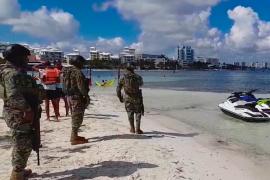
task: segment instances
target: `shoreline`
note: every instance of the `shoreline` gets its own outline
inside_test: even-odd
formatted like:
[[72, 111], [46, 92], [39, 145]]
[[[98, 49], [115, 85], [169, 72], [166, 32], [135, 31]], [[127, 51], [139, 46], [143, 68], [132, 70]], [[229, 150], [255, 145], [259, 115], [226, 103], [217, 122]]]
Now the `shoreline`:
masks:
[[[190, 92], [194, 92], [211, 93], [217, 93], [224, 94], [226, 93], [228, 97], [232, 92], [233, 91], [221, 91], [209, 90], [205, 90], [191, 89], [187, 89], [183, 87], [174, 87], [176, 88], [170, 87], [166, 89], [165, 87], [154, 87], [150, 85], [145, 85], [145, 88], [143, 89], [149, 89], [156, 90], [154, 89], [163, 90], [170, 90], [175, 91]], [[257, 91], [259, 92], [255, 94], [260, 96], [264, 95], [268, 95], [269, 98], [270, 96], [269, 92], [263, 92]]]
[[[218, 107], [218, 104], [225, 101], [229, 94], [222, 92], [214, 92], [177, 90], [152, 88], [143, 88], [144, 103], [145, 107], [145, 112], [148, 113], [158, 114], [162, 116], [170, 118], [172, 122], [159, 122], [165, 127], [174, 131], [178, 131], [176, 127], [182, 127], [176, 125], [183, 123], [199, 130], [212, 136], [217, 136], [222, 139], [239, 145], [248, 150], [249, 153], [266, 155], [270, 157], [270, 145], [267, 143], [270, 138], [267, 133], [270, 131], [270, 122], [258, 123], [246, 122], [242, 120], [234, 118], [224, 114]], [[116, 98], [114, 87], [106, 88], [99, 88], [95, 87], [94, 89], [95, 93], [99, 94], [114, 95]], [[260, 93], [255, 95], [259, 98], [263, 98], [266, 95], [270, 96], [270, 94], [264, 94]], [[200, 118], [206, 119], [210, 122], [200, 120]], [[239, 130], [242, 133], [238, 133]]]

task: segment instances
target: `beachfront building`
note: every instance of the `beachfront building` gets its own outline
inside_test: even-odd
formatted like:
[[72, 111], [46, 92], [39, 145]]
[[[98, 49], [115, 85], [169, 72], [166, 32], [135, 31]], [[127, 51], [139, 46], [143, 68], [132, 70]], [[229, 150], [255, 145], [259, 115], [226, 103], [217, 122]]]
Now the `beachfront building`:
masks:
[[197, 62], [206, 63], [207, 59], [204, 57], [199, 56], [197, 57], [196, 57], [195, 61]]
[[0, 58], [3, 58], [3, 55], [2, 54], [5, 50], [8, 44], [6, 43], [0, 43]]
[[65, 54], [65, 59], [67, 63], [68, 65], [69, 63], [69, 61], [73, 58], [74, 58], [78, 55], [80, 55], [80, 52], [77, 50], [75, 50], [75, 51], [71, 53]]
[[[158, 66], [157, 65], [161, 63], [165, 63], [166, 61], [166, 57], [165, 59], [164, 55], [147, 54], [136, 54], [136, 60], [140, 65], [141, 66], [148, 66], [144, 68], [158, 68]], [[153, 67], [147, 67], [149, 66], [155, 66]]]
[[64, 54], [63, 51], [62, 51], [58, 49], [50, 48], [48, 49], [41, 49], [39, 53], [40, 59], [42, 61], [56, 62], [60, 61], [62, 62], [64, 58]]
[[266, 62], [264, 62], [263, 68], [268, 69], [268, 63]]
[[99, 52], [96, 48], [97, 47], [90, 47], [90, 51], [89, 58], [91, 60], [99, 60], [100, 53]]
[[137, 51], [133, 48], [125, 47], [121, 53], [120, 51], [119, 57], [121, 61], [121, 63], [130, 63], [135, 62], [135, 51]]
[[178, 55], [179, 53], [178, 57], [179, 55], [178, 59], [179, 59], [182, 66], [182, 67], [186, 68], [187, 67], [194, 62], [194, 49], [191, 48], [191, 46], [184, 46], [180, 49], [179, 47], [178, 50]]
[[240, 66], [240, 63], [238, 62], [234, 62], [234, 66]]
[[36, 54], [35, 48], [29, 48], [30, 52], [31, 55], [27, 58], [29, 58], [29, 63], [35, 63], [33, 64], [37, 63], [40, 63], [40, 60]]
[[206, 61], [206, 63], [210, 64], [214, 66], [219, 66], [220, 65], [219, 60], [218, 58], [207, 58]]
[[107, 61], [111, 60], [111, 53], [102, 52], [100, 53], [99, 54], [99, 60], [106, 60]]

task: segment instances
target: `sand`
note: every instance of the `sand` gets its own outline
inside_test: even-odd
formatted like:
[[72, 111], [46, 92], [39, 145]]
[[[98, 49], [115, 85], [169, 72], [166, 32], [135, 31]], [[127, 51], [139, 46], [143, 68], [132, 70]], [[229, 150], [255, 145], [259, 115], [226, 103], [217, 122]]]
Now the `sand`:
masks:
[[[270, 176], [269, 168], [270, 164], [269, 156], [266, 154], [259, 154], [248, 150], [243, 146], [233, 141], [229, 141], [221, 136], [218, 136], [211, 131], [181, 120], [185, 118], [190, 112], [185, 115], [183, 110], [181, 115], [174, 114], [177, 118], [165, 114], [165, 111], [171, 113], [179, 102], [161, 100], [165, 96], [175, 92], [166, 90], [156, 90], [144, 89], [146, 109], [146, 113], [142, 120], [142, 127], [145, 132], [145, 135], [134, 135], [129, 133], [129, 127], [126, 113], [124, 109], [124, 104], [120, 103], [115, 95], [115, 89], [95, 89], [91, 91], [91, 104], [86, 111], [81, 134], [89, 139], [89, 143], [83, 145], [71, 146], [69, 141], [70, 135], [70, 117], [61, 117], [60, 122], [50, 121], [45, 121], [45, 115], [43, 111], [41, 122], [43, 148], [40, 150], [41, 166], [37, 166], [36, 156], [34, 152], [31, 155], [28, 165], [32, 168], [35, 173], [30, 179], [70, 179], [74, 180], [79, 179], [130, 179], [154, 180], [158, 179], [162, 180], [171, 179], [211, 179], [216, 180], [220, 179], [255, 180], [267, 180]], [[0, 120], [0, 157], [1, 161], [0, 178], [4, 180], [8, 179], [11, 168], [10, 161], [11, 147], [8, 138], [9, 134], [6, 126], [4, 120]], [[211, 93], [199, 93], [193, 92], [192, 96], [204, 97], [208, 96], [213, 97]], [[163, 102], [163, 110], [155, 101], [151, 101], [153, 96]], [[186, 102], [193, 101], [186, 98], [181, 99]], [[61, 103], [62, 114], [64, 115], [63, 102]]]

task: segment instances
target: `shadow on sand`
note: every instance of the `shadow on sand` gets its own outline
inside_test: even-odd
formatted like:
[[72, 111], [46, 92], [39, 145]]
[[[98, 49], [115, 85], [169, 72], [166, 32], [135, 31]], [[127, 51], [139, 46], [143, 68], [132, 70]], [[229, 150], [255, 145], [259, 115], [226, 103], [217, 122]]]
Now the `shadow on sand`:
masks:
[[147, 134], [152, 135], [161, 135], [165, 137], [194, 137], [199, 135], [199, 133], [190, 133], [186, 134], [178, 133], [162, 132], [158, 131], [154, 131], [150, 132], [146, 132], [143, 134], [149, 135]]
[[[131, 134], [122, 134], [120, 135], [111, 135], [99, 137], [95, 137], [87, 139], [92, 143], [95, 142], [105, 141], [117, 139], [150, 139], [154, 137], [152, 136], [137, 135]], [[156, 136], [156, 138], [160, 138], [160, 136]]]
[[88, 113], [84, 115], [84, 117], [89, 118], [98, 119], [102, 119], [106, 120], [107, 119], [111, 119], [115, 117], [120, 117], [118, 115], [106, 114], [90, 114]]
[[86, 113], [85, 115], [93, 116], [100, 117], [120, 117], [118, 115], [108, 114], [96, 114]]
[[146, 139], [157, 138], [168, 137], [172, 138], [181, 137], [193, 137], [199, 135], [199, 133], [191, 133], [187, 134], [173, 133], [165, 132], [153, 131], [151, 132], [145, 132], [143, 135], [129, 134], [111, 135], [99, 137], [93, 137], [88, 139], [91, 143], [93, 142], [97, 142], [110, 140], [119, 139]]
[[91, 145], [87, 145], [87, 142], [85, 145], [77, 147], [66, 149], [61, 150], [61, 152], [76, 153], [86, 153], [85, 149], [86, 151], [88, 149], [92, 146]]
[[158, 167], [157, 165], [148, 163], [136, 163], [120, 161], [103, 161], [103, 162], [96, 164], [91, 164], [84, 167], [82, 167], [75, 169], [52, 173], [43, 173], [45, 174], [35, 176], [34, 178], [42, 178], [64, 180], [85, 179], [89, 179], [99, 177], [108, 177], [112, 178], [123, 177], [131, 175], [139, 169], [148, 168], [154, 168]]

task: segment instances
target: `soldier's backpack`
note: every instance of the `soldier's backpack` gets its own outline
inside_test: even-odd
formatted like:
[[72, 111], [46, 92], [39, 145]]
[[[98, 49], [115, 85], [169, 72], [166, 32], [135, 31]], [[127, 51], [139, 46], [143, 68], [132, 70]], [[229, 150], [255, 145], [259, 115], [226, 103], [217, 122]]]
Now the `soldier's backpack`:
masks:
[[139, 93], [140, 81], [138, 77], [134, 74], [127, 74], [129, 75], [125, 75], [124, 78], [124, 90], [126, 94], [130, 94], [130, 95], [134, 94], [138, 94]]

